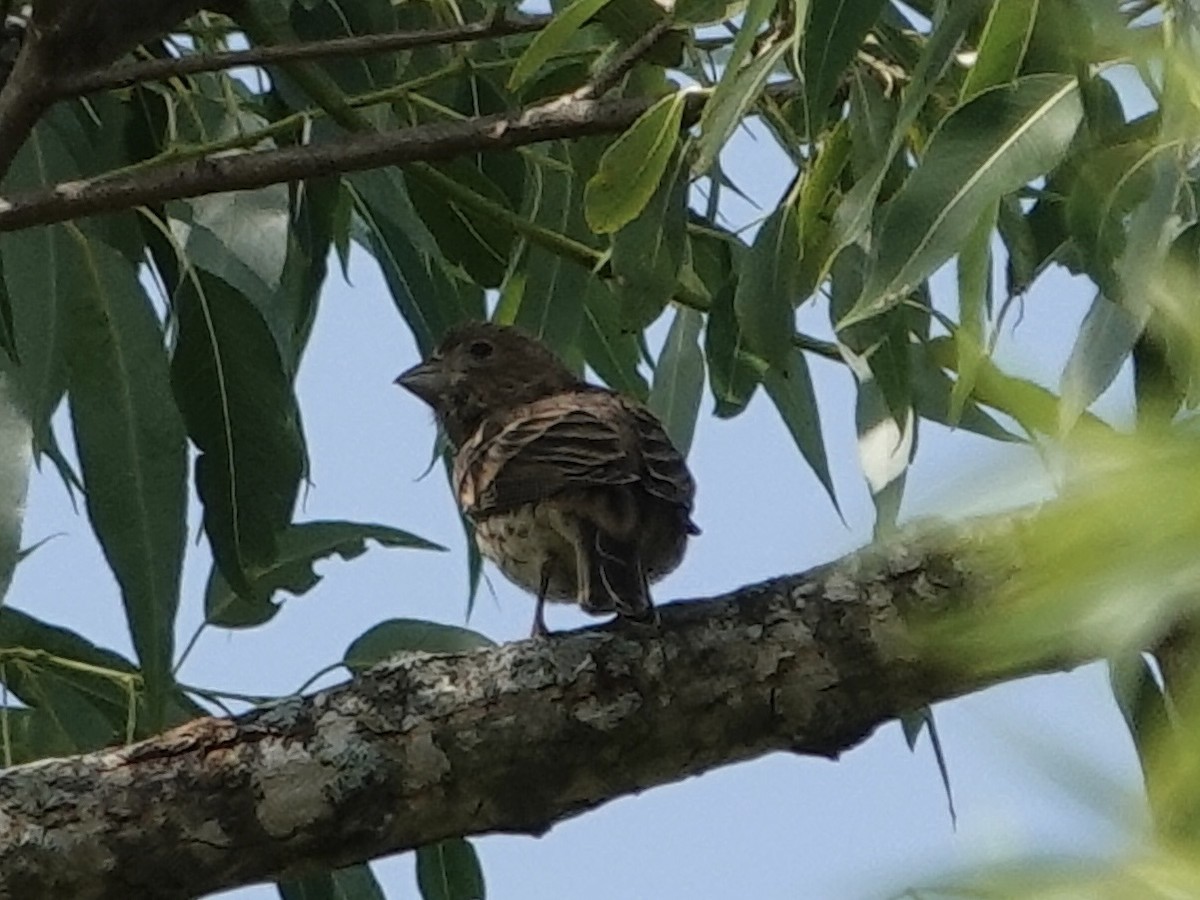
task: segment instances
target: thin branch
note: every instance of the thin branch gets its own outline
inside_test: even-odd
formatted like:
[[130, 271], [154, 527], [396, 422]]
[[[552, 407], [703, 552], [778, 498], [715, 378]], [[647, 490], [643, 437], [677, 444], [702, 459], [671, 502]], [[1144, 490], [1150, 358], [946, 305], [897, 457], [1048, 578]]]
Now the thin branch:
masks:
[[[0, 198], [0, 232], [217, 192], [251, 190], [278, 183], [365, 170], [382, 166], [441, 160], [465, 154], [501, 150], [550, 140], [619, 132], [630, 126], [654, 101], [645, 98], [582, 100], [559, 99], [512, 113], [485, 116], [463, 122], [429, 123], [385, 133], [359, 134], [323, 143], [190, 161], [129, 175], [71, 182]], [[696, 121], [705, 97], [696, 91], [685, 99], [685, 122]]]
[[652, 27], [599, 72], [585, 85], [573, 94], [574, 99], [595, 99], [603, 96], [616, 86], [644, 55], [650, 52], [671, 28], [671, 21], [666, 18], [659, 18]]
[[240, 67], [258, 66], [396, 51], [421, 47], [457, 43], [536, 32], [544, 28], [551, 16], [533, 16], [511, 13], [464, 25], [437, 29], [383, 33], [339, 38], [322, 41], [255, 47], [249, 49], [134, 62], [102, 69], [66, 75], [53, 81], [49, 89], [54, 98], [61, 99], [103, 91], [130, 87], [136, 84]]

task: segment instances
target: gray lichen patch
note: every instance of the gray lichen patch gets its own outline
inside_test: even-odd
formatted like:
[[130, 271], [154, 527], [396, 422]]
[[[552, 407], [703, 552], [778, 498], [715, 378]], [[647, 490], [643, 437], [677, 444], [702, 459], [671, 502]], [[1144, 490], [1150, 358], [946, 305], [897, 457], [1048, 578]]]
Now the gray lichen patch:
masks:
[[256, 773], [254, 784], [258, 798], [256, 816], [264, 831], [273, 838], [285, 838], [299, 831], [310, 828], [317, 822], [331, 814], [333, 807], [329, 797], [333, 790], [336, 777], [336, 770], [321, 763], [307, 750], [297, 744], [273, 743], [262, 750], [262, 764]]
[[603, 702], [594, 697], [586, 698], [574, 708], [573, 717], [582, 723], [601, 731], [611, 730], [642, 705], [642, 699], [637, 693], [629, 692], [620, 695], [611, 701]]
[[451, 764], [446, 754], [438, 745], [431, 731], [426, 729], [410, 733], [406, 741], [405, 752], [406, 767], [403, 780], [405, 788], [415, 791], [420, 791], [441, 781], [451, 771]]

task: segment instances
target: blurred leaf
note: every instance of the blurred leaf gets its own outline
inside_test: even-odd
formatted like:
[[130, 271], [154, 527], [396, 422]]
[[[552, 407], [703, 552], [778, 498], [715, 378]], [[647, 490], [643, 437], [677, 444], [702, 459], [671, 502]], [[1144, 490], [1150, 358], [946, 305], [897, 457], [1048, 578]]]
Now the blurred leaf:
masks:
[[1012, 85], [990, 89], [950, 114], [932, 137], [921, 162], [886, 209], [878, 229], [878, 241], [864, 293], [841, 324], [845, 325], [879, 314], [953, 255], [962, 239], [990, 203], [1052, 169], [1066, 151], [1083, 114], [1075, 80], [1066, 76], [1042, 75], [1022, 78]]
[[283, 880], [278, 883], [277, 888], [282, 900], [385, 900], [385, 895], [368, 864], [360, 864], [339, 869], [308, 874]]
[[370, 628], [350, 644], [343, 657], [343, 664], [357, 673], [385, 661], [401, 652], [457, 653], [496, 645], [490, 639], [474, 631], [461, 627], [414, 619], [397, 618], [384, 621]]
[[824, 120], [844, 71], [854, 58], [868, 32], [878, 17], [886, 0], [827, 0], [813, 4], [799, 47], [800, 66], [809, 126], [805, 133], [812, 136]]
[[704, 381], [704, 360], [698, 341], [704, 317], [697, 311], [681, 307], [677, 311], [656, 367], [647, 405], [662, 423], [671, 441], [679, 452], [686, 456], [690, 448], [695, 428]]
[[116, 251], [78, 235], [89, 289], [72, 298], [66, 346], [69, 362], [69, 392], [72, 426], [84, 481], [88, 516], [120, 588], [129, 626], [151, 703], [151, 716], [158, 722], [171, 674], [186, 526], [187, 449], [184, 429], [170, 391], [163, 332], [131, 262]]
[[678, 142], [686, 94], [680, 90], [661, 98], [636, 120], [631, 127], [609, 146], [602, 156], [596, 173], [588, 180], [584, 194], [585, 219], [596, 233], [612, 233], [636, 219], [651, 200], [667, 172]]
[[291, 525], [279, 535], [277, 557], [253, 578], [251, 596], [239, 598], [215, 567], [211, 570], [205, 596], [206, 623], [231, 628], [259, 625], [273, 617], [280, 607], [270, 599], [276, 591], [283, 590], [295, 596], [305, 594], [321, 580], [312, 567], [315, 562], [337, 554], [342, 560], [351, 560], [366, 552], [366, 540], [373, 540], [383, 547], [441, 550], [445, 548], [405, 531], [381, 525], [340, 521], [311, 521]]
[[1123, 293], [1116, 272], [1116, 263], [1126, 251], [1127, 231], [1132, 211], [1145, 201], [1154, 185], [1156, 164], [1170, 152], [1169, 148], [1147, 142], [1137, 142], [1097, 150], [1084, 157], [1071, 184], [1063, 212], [1067, 232], [1063, 237], [1071, 237], [1080, 251], [1083, 264], [1103, 292], [1118, 299]]
[[203, 524], [216, 563], [227, 582], [240, 593], [255, 595], [251, 586], [256, 574], [276, 558], [278, 535], [288, 526], [305, 468], [305, 449], [295, 397], [272, 334], [253, 305], [223, 280], [195, 272], [176, 288], [178, 336], [171, 368], [171, 383], [189, 435], [201, 453], [196, 460], [196, 487], [204, 508]]
[[989, 88], [1010, 82], [1017, 78], [1036, 22], [1039, 0], [1008, 0], [992, 4], [982, 35], [979, 40], [975, 62], [968, 70], [960, 95], [960, 101], [966, 101]]
[[602, 9], [611, 0], [574, 0], [574, 2], [557, 12], [547, 26], [538, 32], [512, 69], [507, 86], [509, 90], [518, 90], [553, 57], [561, 51], [578, 30]]
[[911, 410], [898, 421], [878, 383], [868, 368], [859, 379], [855, 415], [859, 461], [876, 509], [876, 519], [873, 532], [874, 540], [881, 540], [894, 532], [897, 521], [908, 469], [915, 448], [916, 422]]
[[794, 330], [793, 294], [800, 251], [797, 219], [794, 207], [790, 202], [785, 202], [771, 214], [758, 231], [751, 249], [741, 269], [734, 296], [734, 310], [749, 351], [763, 358], [773, 368], [782, 368], [788, 359]]
[[585, 360], [607, 385], [644, 403], [649, 395], [649, 387], [639, 371], [640, 352], [636, 335], [622, 328], [616, 302], [608, 283], [590, 278], [584, 297], [584, 320], [580, 341]]
[[746, 10], [748, 0], [681, 0], [674, 7], [674, 19], [678, 24], [695, 26], [715, 24], [733, 19]]
[[951, 423], [957, 421], [973, 388], [978, 368], [985, 351], [985, 318], [992, 305], [992, 265], [991, 240], [998, 216], [998, 204], [994, 203], [983, 212], [968, 236], [959, 254], [957, 270], [959, 303], [959, 326], [955, 334], [955, 342], [958, 353], [958, 376], [951, 393], [949, 414]]
[[32, 457], [32, 431], [22, 403], [16, 379], [6, 361], [0, 364], [0, 602], [4, 599], [10, 585], [16, 565], [23, 556], [21, 549], [21, 538]]
[[[506, 324], [517, 324], [561, 353], [572, 346], [577, 338], [583, 318], [583, 305], [579, 300], [595, 279], [585, 268], [540, 245], [528, 241], [513, 272], [505, 282], [493, 320]], [[581, 214], [581, 187], [576, 173], [570, 169], [565, 148], [560, 142], [550, 149], [551, 157], [563, 163], [563, 168], [547, 165], [535, 165], [531, 171], [531, 184], [525, 216], [531, 221], [552, 231], [579, 240], [589, 236]]]
[[473, 845], [465, 839], [456, 838], [419, 848], [416, 852], [416, 873], [422, 900], [485, 900], [486, 894], [482, 871]]
[[1137, 753], [1152, 810], [1161, 810], [1160, 804], [1166, 799], [1158, 795], [1154, 770], [1155, 754], [1171, 723], [1167, 700], [1146, 658], [1140, 653], [1110, 660], [1108, 666], [1110, 686]]
[[1092, 404], [1111, 384], [1130, 355], [1137, 340], [1143, 329], [1143, 324], [1128, 312], [1098, 293], [1082, 323], [1061, 378], [1060, 430], [1064, 433], [1070, 430], [1082, 412]]
[[763, 376], [763, 384], [802, 455], [825, 489], [836, 510], [840, 511], [829, 467], [822, 435], [817, 401], [803, 352], [793, 347], [785, 367], [768, 369]]
[[[737, 282], [730, 281], [717, 290], [707, 321], [705, 344], [710, 383], [715, 401], [715, 416], [728, 419], [744, 410], [759, 384], [759, 366], [753, 365], [733, 308]], [[767, 368], [759, 360], [761, 368]]]
[[688, 185], [684, 173], [681, 156], [677, 156], [665, 173], [649, 202], [636, 218], [619, 229], [612, 237], [611, 267], [616, 280], [616, 291], [620, 306], [622, 323], [632, 329], [642, 329], [658, 318], [675, 289], [687, 242], [686, 226]]

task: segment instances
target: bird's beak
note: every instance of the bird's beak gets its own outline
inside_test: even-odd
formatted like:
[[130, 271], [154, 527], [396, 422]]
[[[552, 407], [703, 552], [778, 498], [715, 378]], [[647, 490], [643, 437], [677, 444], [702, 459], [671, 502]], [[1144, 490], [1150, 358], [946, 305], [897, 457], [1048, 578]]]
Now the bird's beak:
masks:
[[404, 388], [431, 405], [443, 394], [448, 386], [448, 379], [441, 366], [432, 361], [425, 361], [407, 370], [397, 377], [394, 383]]

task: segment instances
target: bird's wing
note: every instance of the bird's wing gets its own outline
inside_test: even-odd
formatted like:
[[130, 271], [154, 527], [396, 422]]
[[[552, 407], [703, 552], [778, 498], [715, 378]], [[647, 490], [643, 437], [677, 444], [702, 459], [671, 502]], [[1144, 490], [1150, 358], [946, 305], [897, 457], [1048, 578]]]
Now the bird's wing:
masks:
[[615, 486], [636, 483], [640, 478], [637, 456], [630, 453], [631, 432], [617, 404], [587, 395], [569, 395], [529, 404], [501, 423], [485, 423], [460, 451], [456, 470], [459, 495], [464, 508], [473, 513], [498, 512], [552, 496], [568, 488]]
[[643, 406], [622, 399], [622, 404], [631, 414], [644, 469], [642, 481], [643, 487], [651, 494], [688, 512], [692, 507], [695, 490], [695, 484], [682, 456], [672, 443], [658, 419]]

